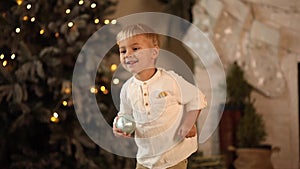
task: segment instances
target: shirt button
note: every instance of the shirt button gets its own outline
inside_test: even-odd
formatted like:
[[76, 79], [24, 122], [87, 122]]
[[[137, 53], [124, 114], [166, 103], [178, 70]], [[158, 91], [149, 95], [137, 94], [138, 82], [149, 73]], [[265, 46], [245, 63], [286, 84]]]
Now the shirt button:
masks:
[[146, 85], [148, 83], [144, 82], [143, 85]]
[[150, 115], [150, 112], [147, 112], [148, 115]]
[[147, 93], [144, 93], [144, 96], [147, 96]]
[[150, 104], [146, 103], [145, 102], [145, 106], [148, 106]]

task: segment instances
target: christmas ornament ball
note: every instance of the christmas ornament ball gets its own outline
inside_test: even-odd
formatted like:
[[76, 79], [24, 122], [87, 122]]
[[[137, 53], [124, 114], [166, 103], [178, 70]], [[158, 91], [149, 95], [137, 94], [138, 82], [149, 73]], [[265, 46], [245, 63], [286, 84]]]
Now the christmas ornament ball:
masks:
[[119, 116], [116, 120], [116, 128], [117, 128], [124, 132], [128, 134], [132, 134], [135, 130], [136, 125], [134, 121], [128, 117], [124, 116]]

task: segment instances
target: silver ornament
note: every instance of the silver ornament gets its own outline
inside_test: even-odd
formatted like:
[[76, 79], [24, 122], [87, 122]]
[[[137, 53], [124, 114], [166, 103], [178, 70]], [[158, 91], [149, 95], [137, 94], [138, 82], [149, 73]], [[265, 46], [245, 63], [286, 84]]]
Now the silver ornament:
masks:
[[117, 128], [126, 133], [127, 134], [132, 134], [135, 130], [136, 125], [133, 119], [125, 116], [119, 116], [116, 121], [116, 125], [115, 123], [116, 128]]

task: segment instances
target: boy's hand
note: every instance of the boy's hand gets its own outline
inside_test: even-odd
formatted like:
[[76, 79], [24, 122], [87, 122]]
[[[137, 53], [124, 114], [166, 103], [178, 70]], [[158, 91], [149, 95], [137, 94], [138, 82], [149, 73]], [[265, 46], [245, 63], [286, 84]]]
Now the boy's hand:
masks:
[[192, 127], [185, 137], [187, 138], [194, 137], [196, 136], [197, 132], [197, 130], [196, 125], [193, 125]]
[[[113, 123], [113, 132], [116, 137], [123, 137], [127, 138], [131, 137], [131, 134], [126, 133], [119, 129], [115, 126], [115, 123]], [[117, 116], [116, 119], [118, 118]]]
[[190, 128], [191, 127], [185, 127], [183, 126], [179, 129], [178, 134], [180, 137], [185, 138], [183, 137], [188, 138], [195, 137], [197, 133], [196, 125], [194, 125]]

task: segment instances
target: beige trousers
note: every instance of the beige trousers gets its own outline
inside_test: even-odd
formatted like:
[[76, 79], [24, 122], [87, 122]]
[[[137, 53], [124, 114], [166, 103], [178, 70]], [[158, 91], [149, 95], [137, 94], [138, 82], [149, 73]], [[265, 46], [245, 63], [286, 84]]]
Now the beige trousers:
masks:
[[[188, 160], [186, 159], [180, 162], [174, 166], [167, 168], [168, 169], [187, 169], [187, 166]], [[136, 169], [150, 169], [146, 167], [145, 167], [138, 163], [137, 164]]]

